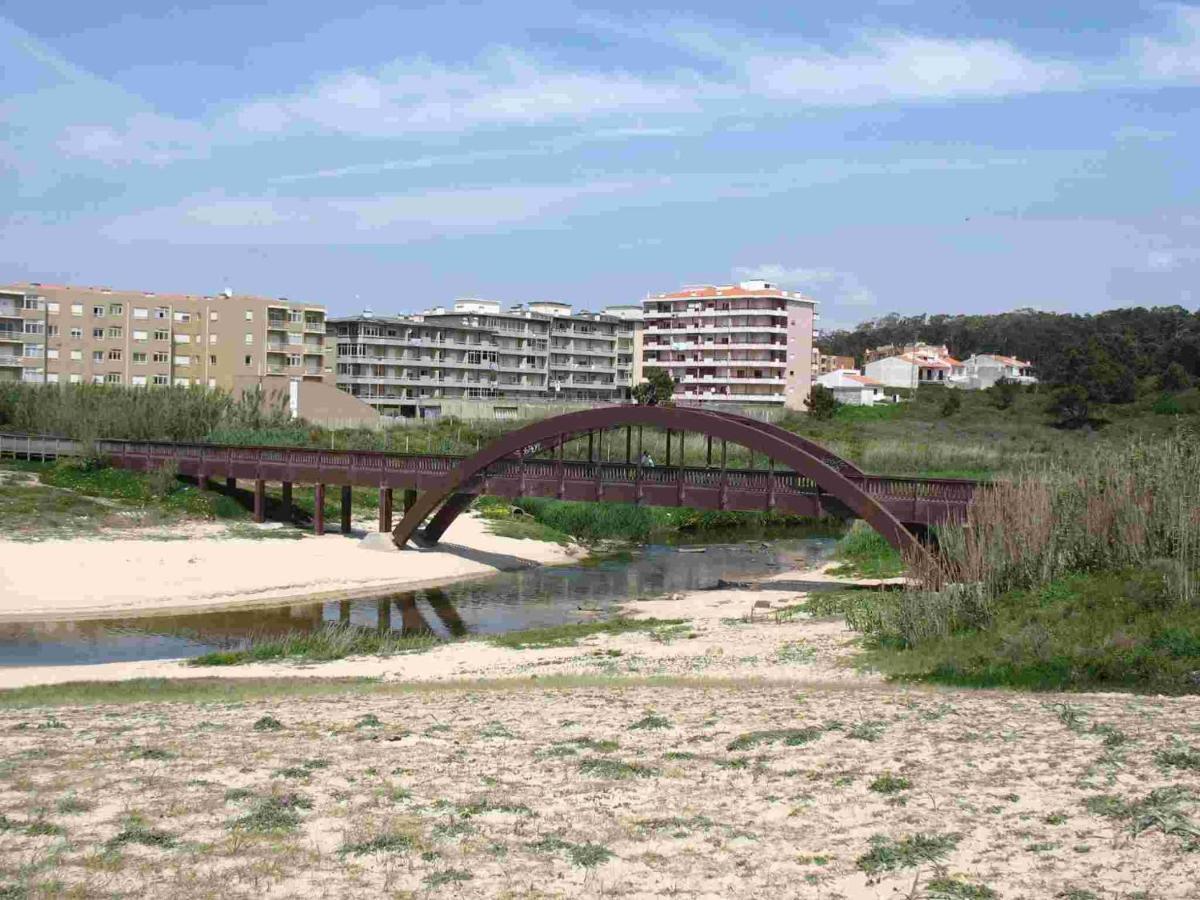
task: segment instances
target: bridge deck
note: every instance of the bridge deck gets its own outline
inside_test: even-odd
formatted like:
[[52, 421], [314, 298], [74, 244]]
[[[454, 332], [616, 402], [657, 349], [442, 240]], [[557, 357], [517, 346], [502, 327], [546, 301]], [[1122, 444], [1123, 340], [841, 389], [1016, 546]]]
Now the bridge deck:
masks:
[[[631, 502], [649, 505], [749, 511], [771, 510], [803, 516], [843, 515], [843, 505], [808, 479], [786, 470], [752, 470], [699, 466], [645, 467], [630, 463], [524, 458], [499, 460], [463, 486], [465, 492], [516, 498], [530, 496], [585, 501]], [[461, 456], [223, 445], [144, 441], [100, 440], [95, 445], [115, 466], [147, 472], [173, 460], [180, 474], [198, 478], [228, 478], [268, 482], [429, 490], [444, 488], [450, 472], [463, 460]], [[866, 474], [846, 476], [906, 524], [929, 525], [963, 520], [977, 485], [974, 481]], [[47, 457], [79, 453], [77, 442], [52, 437], [0, 434], [0, 454]]]

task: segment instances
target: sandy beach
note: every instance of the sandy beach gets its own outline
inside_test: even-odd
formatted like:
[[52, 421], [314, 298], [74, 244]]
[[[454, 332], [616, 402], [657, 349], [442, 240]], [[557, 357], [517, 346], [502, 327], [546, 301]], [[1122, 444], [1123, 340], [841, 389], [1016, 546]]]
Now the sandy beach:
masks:
[[385, 536], [327, 534], [290, 540], [223, 537], [215, 528], [196, 527], [186, 540], [159, 540], [130, 536], [26, 542], [0, 540], [0, 621], [49, 620], [237, 608], [290, 602], [354, 598], [484, 576], [503, 569], [568, 562], [583, 552], [579, 548], [493, 535], [480, 518], [467, 514], [456, 520], [436, 549], [396, 551]]

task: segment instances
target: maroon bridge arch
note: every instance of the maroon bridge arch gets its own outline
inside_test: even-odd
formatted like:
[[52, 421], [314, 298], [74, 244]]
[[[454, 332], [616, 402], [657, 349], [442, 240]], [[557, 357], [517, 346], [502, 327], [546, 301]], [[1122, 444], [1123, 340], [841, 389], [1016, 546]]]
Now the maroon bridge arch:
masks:
[[421, 536], [422, 543], [434, 544], [477, 494], [471, 483], [491, 465], [506, 458], [522, 456], [531, 449], [556, 448], [583, 434], [628, 426], [648, 426], [673, 431], [697, 433], [741, 445], [808, 478], [876, 530], [906, 558], [927, 559], [927, 550], [894, 514], [851, 479], [863, 474], [854, 466], [819, 445], [783, 429], [739, 415], [679, 407], [615, 406], [577, 412], [542, 420], [502, 436], [456, 466], [438, 488], [424, 491], [392, 531], [395, 544], [403, 549], [429, 516], [441, 507]]

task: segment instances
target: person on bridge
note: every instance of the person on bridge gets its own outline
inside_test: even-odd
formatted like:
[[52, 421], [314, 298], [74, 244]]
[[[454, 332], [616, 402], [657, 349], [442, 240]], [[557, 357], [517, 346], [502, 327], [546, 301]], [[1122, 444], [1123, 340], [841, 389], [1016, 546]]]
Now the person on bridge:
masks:
[[643, 451], [640, 461], [640, 465], [644, 467], [654, 467], [655, 463], [647, 451]]

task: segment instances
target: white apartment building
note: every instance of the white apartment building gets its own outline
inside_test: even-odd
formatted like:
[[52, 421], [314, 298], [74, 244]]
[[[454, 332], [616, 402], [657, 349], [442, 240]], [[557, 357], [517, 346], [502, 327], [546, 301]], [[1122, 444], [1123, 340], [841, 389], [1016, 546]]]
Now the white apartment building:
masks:
[[802, 409], [812, 384], [812, 352], [816, 301], [766, 281], [747, 281], [734, 285], [687, 286], [676, 292], [650, 295], [642, 301], [644, 327], [642, 366], [665, 368], [676, 382], [675, 402], [702, 404], [780, 404], [791, 409]]
[[409, 316], [377, 316], [370, 313], [330, 319], [330, 334], [337, 339], [337, 383], [340, 388], [376, 407], [384, 416], [417, 417], [437, 415], [439, 400], [494, 399], [517, 401], [616, 402], [626, 400], [640, 372], [634, 349], [639, 343], [640, 319], [621, 307], [602, 313], [574, 313], [568, 303], [538, 302], [503, 309], [498, 301], [470, 299], [457, 300], [451, 309], [440, 307]]
[[978, 390], [990, 388], [1000, 381], [1004, 380], [1026, 385], [1035, 384], [1038, 380], [1033, 374], [1033, 365], [1029, 362], [998, 354], [975, 354], [963, 361], [963, 371], [954, 380], [954, 386]]

